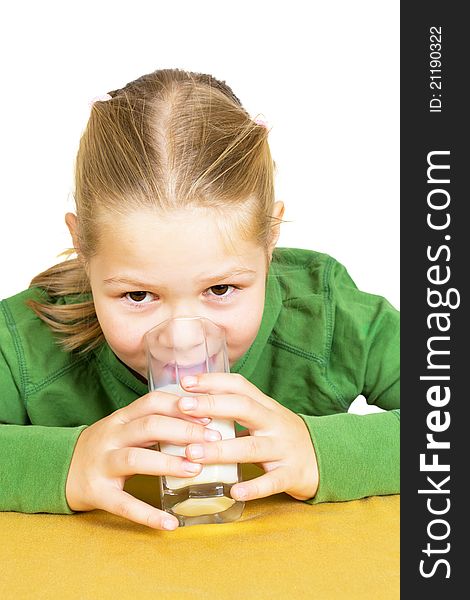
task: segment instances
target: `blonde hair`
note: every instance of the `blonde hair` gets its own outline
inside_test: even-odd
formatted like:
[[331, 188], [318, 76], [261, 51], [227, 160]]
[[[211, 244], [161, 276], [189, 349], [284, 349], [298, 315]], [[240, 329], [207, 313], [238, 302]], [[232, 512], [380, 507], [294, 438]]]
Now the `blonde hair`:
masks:
[[[48, 301], [28, 301], [32, 310], [57, 333], [61, 334], [59, 343], [65, 350], [85, 352], [97, 347], [104, 339], [94, 308], [90, 285], [85, 268], [86, 262], [99, 250], [100, 230], [115, 215], [124, 215], [134, 210], [154, 208], [163, 214], [182, 208], [206, 208], [214, 214], [223, 239], [233, 247], [233, 234], [265, 248], [267, 270], [269, 266], [268, 248], [272, 240], [273, 226], [282, 220], [272, 216], [274, 204], [274, 165], [267, 140], [268, 129], [252, 120], [228, 85], [210, 75], [175, 69], [161, 69], [145, 75], [110, 93], [111, 100], [93, 102], [89, 120], [81, 137], [75, 164], [75, 196], [78, 227], [78, 257], [63, 261], [33, 278], [30, 285], [43, 288], [49, 296]], [[75, 251], [71, 249], [63, 253], [70, 257]]]

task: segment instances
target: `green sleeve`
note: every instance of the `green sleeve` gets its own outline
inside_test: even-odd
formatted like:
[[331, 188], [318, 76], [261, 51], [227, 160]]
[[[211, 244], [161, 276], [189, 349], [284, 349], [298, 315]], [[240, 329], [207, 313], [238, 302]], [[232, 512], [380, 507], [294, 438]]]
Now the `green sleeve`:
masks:
[[[316, 496], [306, 502], [313, 503], [356, 499], [372, 495], [396, 494], [400, 492], [400, 410], [400, 335], [399, 312], [383, 297], [359, 291], [343, 266], [336, 262], [332, 272], [329, 289], [331, 312], [331, 347], [325, 375], [338, 401], [344, 408], [344, 413], [322, 416], [301, 416], [309, 429], [316, 453], [319, 470], [319, 485]], [[363, 394], [367, 402], [382, 408], [386, 412], [358, 415], [346, 412], [354, 399]]]
[[317, 417], [300, 415], [305, 421], [310, 433], [316, 453], [319, 472], [319, 486], [315, 497], [307, 501], [312, 504], [330, 501], [345, 501], [373, 495], [395, 494], [400, 492], [399, 451], [399, 409], [382, 413], [359, 415], [346, 413]]
[[72, 512], [67, 503], [65, 493], [66, 480], [76, 440], [85, 426], [71, 428], [28, 425], [2, 424], [0, 428], [0, 511], [14, 511], [28, 513], [42, 512], [71, 514]]
[[11, 333], [0, 312], [0, 511], [72, 513], [66, 501], [65, 492], [65, 484], [74, 448], [79, 435], [86, 426], [68, 428], [31, 425], [24, 402], [24, 389], [27, 379], [26, 370], [17, 347], [18, 342]]

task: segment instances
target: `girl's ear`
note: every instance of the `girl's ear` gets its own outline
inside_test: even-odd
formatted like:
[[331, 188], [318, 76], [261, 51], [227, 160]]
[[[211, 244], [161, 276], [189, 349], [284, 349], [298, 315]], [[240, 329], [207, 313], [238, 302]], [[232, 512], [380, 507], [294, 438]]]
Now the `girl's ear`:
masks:
[[78, 256], [80, 252], [78, 240], [78, 235], [77, 218], [75, 214], [68, 212], [65, 216], [65, 222], [69, 230], [70, 234], [72, 238], [73, 245]]
[[[269, 249], [269, 254], [270, 260], [273, 252], [279, 238], [280, 232], [280, 223], [275, 223], [272, 228], [272, 232], [271, 241]], [[277, 219], [282, 219], [285, 209], [283, 201], [275, 201], [272, 216]]]
[[283, 216], [285, 211], [285, 207], [283, 202], [281, 201], [277, 201], [274, 203], [273, 216], [277, 218], [282, 219]]
[[74, 248], [79, 262], [82, 266], [88, 278], [89, 278], [89, 268], [88, 264], [83, 255], [80, 248], [78, 230], [78, 221], [77, 216], [73, 213], [66, 213], [65, 217], [65, 221], [70, 233], [73, 243]]

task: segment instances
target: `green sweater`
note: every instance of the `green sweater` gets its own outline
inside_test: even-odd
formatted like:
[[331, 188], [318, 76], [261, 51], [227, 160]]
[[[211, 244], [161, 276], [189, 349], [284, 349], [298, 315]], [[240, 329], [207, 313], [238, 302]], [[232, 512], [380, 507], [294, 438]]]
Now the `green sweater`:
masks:
[[[268, 275], [264, 313], [256, 339], [246, 353], [232, 366], [231, 371], [240, 373], [266, 394], [301, 416], [309, 429], [318, 460], [320, 481], [316, 496], [307, 502], [343, 501], [373, 495], [399, 493], [399, 313], [383, 297], [359, 291], [343, 266], [330, 256], [305, 249], [276, 248]], [[60, 350], [54, 333], [25, 304], [26, 299], [46, 297], [40, 288], [31, 288], [0, 302], [0, 511], [71, 513], [65, 497], [65, 484], [76, 440], [84, 428], [147, 393], [147, 386], [120, 362], [106, 343], [82, 356]], [[352, 401], [362, 393], [370, 404], [383, 408], [386, 412], [358, 415], [346, 412]], [[75, 301], [65, 296], [60, 303]]]

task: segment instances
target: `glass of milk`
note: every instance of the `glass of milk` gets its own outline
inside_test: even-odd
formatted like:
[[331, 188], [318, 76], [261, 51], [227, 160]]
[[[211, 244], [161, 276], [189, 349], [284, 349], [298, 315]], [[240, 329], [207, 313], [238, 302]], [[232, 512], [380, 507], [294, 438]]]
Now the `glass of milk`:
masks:
[[[185, 396], [197, 396], [202, 394], [190, 393], [181, 387], [180, 382], [184, 376], [210, 372], [230, 372], [224, 330], [207, 318], [197, 316], [172, 318], [159, 324], [145, 334], [148, 360], [148, 382], [150, 391], [157, 390]], [[245, 503], [233, 499], [230, 495], [231, 486], [241, 480], [240, 466], [236, 464], [206, 464], [197, 476], [188, 478], [165, 476], [159, 478], [160, 482], [162, 509], [176, 516], [181, 525], [186, 525], [230, 522], [240, 517]], [[236, 437], [234, 422], [230, 420], [213, 418], [206, 427], [219, 431], [223, 440]], [[177, 445], [165, 442], [159, 442], [156, 449], [162, 452], [178, 456], [185, 456], [185, 445]]]

